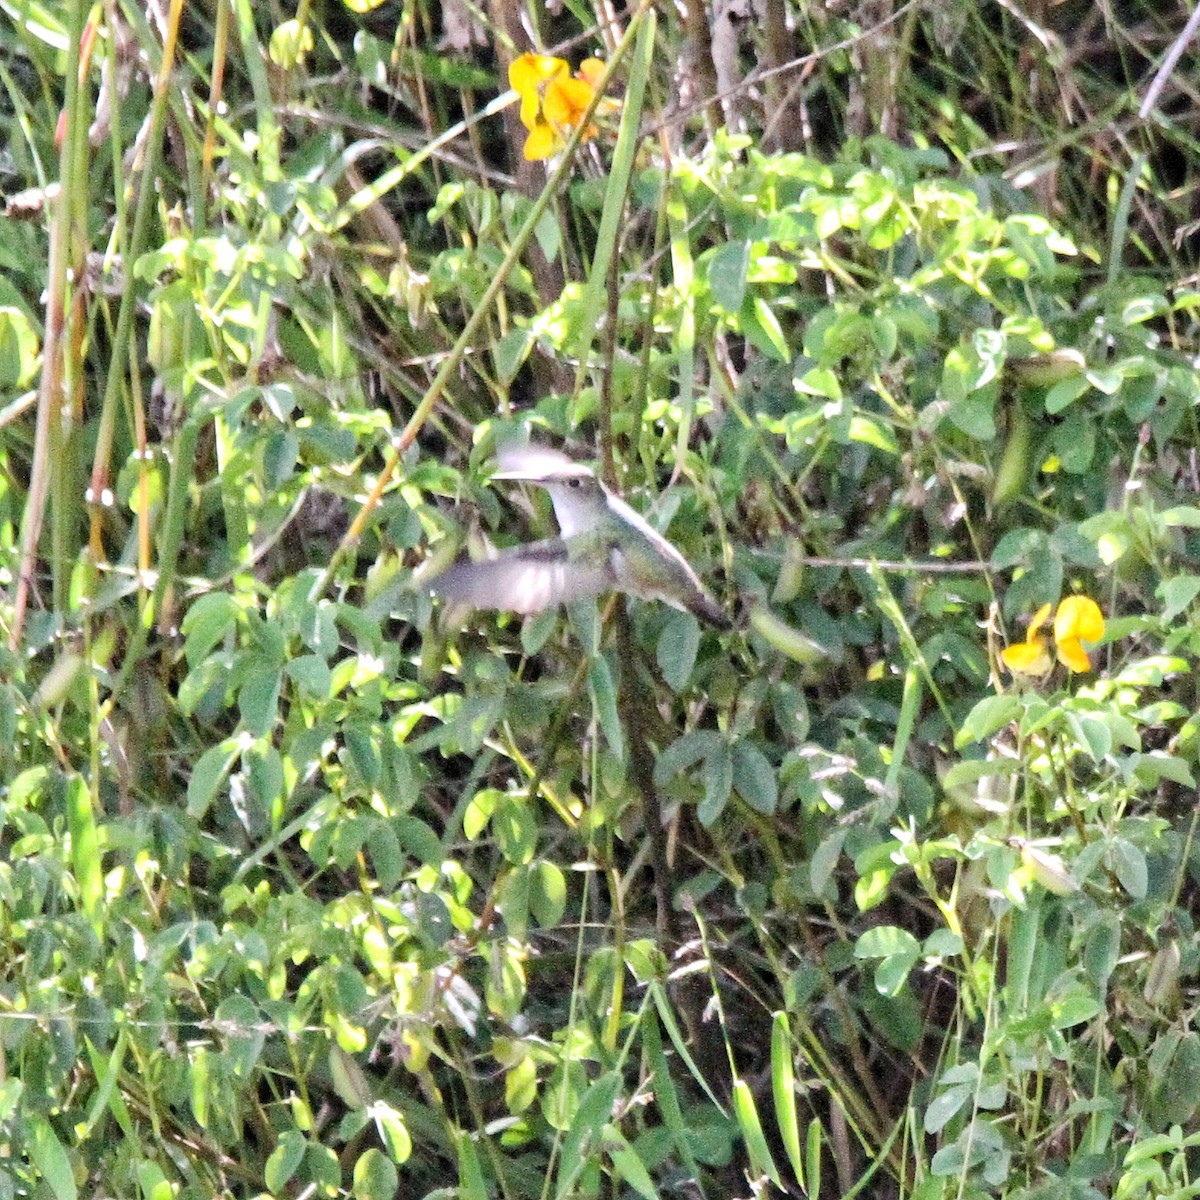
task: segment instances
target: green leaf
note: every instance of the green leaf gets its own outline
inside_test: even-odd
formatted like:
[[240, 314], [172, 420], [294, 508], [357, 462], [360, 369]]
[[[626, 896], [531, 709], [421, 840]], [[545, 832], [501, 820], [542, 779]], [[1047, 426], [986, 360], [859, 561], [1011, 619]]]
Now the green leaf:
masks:
[[901, 954], [911, 954], [915, 957], [920, 948], [917, 939], [906, 930], [893, 926], [877, 926], [864, 932], [855, 942], [854, 953], [856, 958], [868, 958], [885, 957]]
[[0, 309], [0, 391], [9, 393], [24, 389], [35, 378], [38, 362], [38, 336], [28, 316], [17, 307], [3, 305]]
[[713, 753], [720, 744], [721, 736], [713, 730], [694, 729], [682, 735], [673, 742], [656, 758], [654, 769], [654, 782], [657, 787], [666, 788], [695, 764]]
[[[132, 1138], [136, 1136], [133, 1122], [121, 1092], [117, 1085], [122, 1065], [129, 1050], [129, 1032], [123, 1029], [118, 1036], [107, 1061], [89, 1038], [85, 1042], [90, 1064], [97, 1086], [89, 1107], [86, 1124], [75, 1127], [76, 1136], [83, 1140], [91, 1135], [102, 1116], [110, 1112], [124, 1136]], [[22, 1088], [20, 1081], [10, 1079], [0, 1085], [0, 1120], [7, 1121], [11, 1119]]]
[[850, 421], [850, 440], [866, 444], [890, 454], [898, 454], [900, 448], [891, 430], [880, 421], [857, 414]]
[[494, 342], [491, 350], [497, 375], [504, 384], [511, 384], [527, 358], [535, 342], [532, 330], [525, 328], [516, 328]]
[[619, 762], [624, 759], [624, 742], [616, 700], [616, 693], [612, 675], [607, 659], [598, 655], [593, 661], [588, 675], [589, 689], [598, 721], [610, 748]]
[[757, 1176], [767, 1176], [779, 1189], [784, 1187], [764, 1136], [753, 1095], [748, 1084], [741, 1078], [734, 1080], [733, 1091], [733, 1109], [749, 1156], [751, 1172]]
[[1008, 531], [1003, 535], [993, 551], [991, 558], [991, 565], [998, 570], [1030, 562], [1039, 554], [1044, 553], [1049, 544], [1047, 536], [1044, 531], [1023, 527]]
[[376, 879], [383, 888], [390, 891], [398, 885], [403, 876], [406, 866], [405, 858], [397, 835], [391, 823], [382, 817], [371, 822], [371, 834], [366, 844]]
[[1163, 602], [1162, 617], [1164, 621], [1171, 621], [1190, 606], [1200, 592], [1200, 575], [1187, 574], [1173, 576], [1163, 580], [1158, 585], [1155, 593]]
[[698, 809], [698, 816], [702, 824], [707, 827], [714, 823], [725, 809], [732, 788], [733, 778], [733, 758], [728, 744], [721, 740], [705, 760], [703, 773], [704, 795]]
[[558, 625], [559, 613], [557, 609], [551, 608], [532, 616], [523, 623], [521, 630], [521, 646], [526, 654], [533, 655], [539, 652], [549, 639]]
[[542, 252], [548, 261], [552, 261], [557, 258], [562, 244], [562, 229], [554, 211], [547, 210], [539, 218], [535, 227], [534, 235]]
[[707, 262], [706, 277], [715, 303], [729, 313], [737, 313], [741, 310], [745, 297], [750, 258], [751, 243], [747, 241], [728, 242], [714, 251]]
[[188, 610], [180, 627], [185, 637], [184, 654], [189, 665], [193, 670], [210, 653], [214, 646], [234, 630], [239, 618], [240, 609], [233, 597], [223, 592], [209, 592], [198, 599]]
[[1182, 1034], [1170, 1060], [1169, 1068], [1156, 1077], [1155, 1097], [1164, 1122], [1182, 1125], [1190, 1121], [1200, 1106], [1200, 1035], [1190, 1030]]
[[325, 659], [317, 654], [310, 654], [297, 657], [289, 661], [285, 669], [287, 675], [311, 698], [322, 699], [329, 697], [332, 680], [332, 673]]
[[774, 769], [762, 752], [752, 741], [741, 739], [732, 744], [732, 784], [744, 801], [757, 812], [767, 816], [775, 814], [778, 798], [778, 792]]
[[583, 300], [583, 317], [575, 347], [578, 360], [585, 359], [598, 327], [612, 262], [626, 209], [626, 202], [636, 153], [642, 142], [641, 123], [644, 97], [652, 58], [651, 52], [657, 20], [652, 9], [638, 23], [636, 44], [629, 60], [629, 67], [616, 143], [605, 175], [603, 207], [594, 239], [594, 251], [588, 268]]
[[1070, 377], [1059, 382], [1048, 390], [1044, 403], [1047, 414], [1054, 415], [1064, 410], [1087, 391], [1091, 386], [1086, 375], [1079, 375]]
[[83, 777], [73, 773], [67, 780], [67, 800], [68, 828], [70, 833], [71, 860], [83, 910], [94, 926], [99, 926], [104, 889], [100, 843], [91, 793]]
[[498, 804], [506, 794], [496, 789], [482, 789], [474, 795], [468, 804], [463, 817], [463, 831], [468, 840], [472, 841], [476, 840], [488, 824]]
[[1136, 779], [1144, 788], [1154, 788], [1164, 779], [1168, 779], [1182, 787], [1195, 788], [1195, 779], [1190, 767], [1184, 760], [1174, 755], [1170, 755], [1162, 751], [1153, 751], [1148, 753], [1131, 755], [1129, 761]]
[[190, 1098], [192, 1113], [197, 1123], [203, 1128], [207, 1129], [210, 1123], [212, 1095], [212, 1057], [207, 1046], [201, 1045], [192, 1056], [189, 1070], [191, 1089]]
[[[353, 1110], [366, 1109], [374, 1099], [371, 1087], [362, 1069], [354, 1058], [341, 1044], [329, 1046], [330, 1078], [336, 1093], [347, 1106]], [[352, 1015], [358, 1011], [358, 1007], [352, 1000], [348, 1005], [343, 995], [337, 998], [340, 1008], [335, 1015], [345, 1021], [347, 1014]]]
[[830, 369], [823, 367], [814, 367], [797, 374], [794, 380], [795, 387], [798, 392], [817, 397], [833, 400], [841, 400], [843, 395], [840, 383], [836, 374]]
[[376, 731], [370, 726], [348, 723], [342, 728], [347, 751], [347, 764], [351, 769], [352, 777], [367, 788], [374, 788], [378, 785], [382, 771], [382, 762], [376, 742]]
[[813, 854], [809, 869], [811, 886], [815, 896], [822, 896], [841, 855], [843, 846], [850, 831], [846, 826], [840, 826], [828, 834], [818, 845]]
[[303, 1159], [308, 1141], [300, 1131], [292, 1129], [283, 1131], [279, 1136], [274, 1149], [267, 1160], [264, 1176], [264, 1181], [269, 1191], [276, 1194], [280, 1193], [295, 1173]]
[[283, 761], [278, 751], [271, 744], [257, 743], [243, 755], [242, 761], [251, 797], [255, 807], [265, 822], [274, 822], [283, 799], [285, 780]]
[[33, 1164], [48, 1186], [56, 1200], [77, 1200], [77, 1187], [71, 1166], [70, 1157], [49, 1122], [41, 1115], [31, 1114], [26, 1117], [26, 1149]]
[[136, 1172], [137, 1184], [142, 1200], [172, 1200], [176, 1192], [157, 1163], [143, 1161], [138, 1164]]
[[1074, 474], [1084, 474], [1092, 467], [1096, 445], [1096, 426], [1085, 411], [1072, 414], [1060, 424], [1051, 441], [1051, 447], [1058, 456], [1062, 471]]
[[238, 705], [244, 726], [253, 737], [264, 738], [270, 734], [278, 715], [282, 678], [282, 672], [277, 666], [264, 666], [253, 669], [247, 676], [239, 692]]
[[1073, 982], [1062, 994], [1050, 999], [1051, 1027], [1060, 1031], [1072, 1028], [1089, 1022], [1100, 1012], [1102, 1007], [1098, 999], [1085, 988], [1081, 982]]
[[642, 1159], [615, 1126], [606, 1125], [603, 1132], [607, 1152], [619, 1177], [629, 1184], [646, 1200], [660, 1200], [660, 1194], [653, 1177]]
[[277, 430], [269, 436], [263, 450], [264, 477], [267, 487], [273, 491], [281, 489], [293, 475], [299, 458], [299, 443], [296, 435], [291, 429]]
[[446, 902], [441, 894], [437, 892], [418, 891], [415, 898], [418, 934], [428, 945], [438, 948], [443, 947], [453, 934], [454, 930]]
[[226, 739], [205, 751], [196, 762], [188, 782], [187, 795], [187, 812], [192, 818], [201, 819], [207, 812], [220, 786], [238, 758], [243, 744], [241, 738]]
[[1167, 528], [1187, 528], [1200, 529], [1200, 508], [1186, 505], [1169, 508], [1160, 513], [1160, 519]]
[[[676, 1153], [692, 1178], [699, 1178], [700, 1172], [694, 1156], [692, 1141], [679, 1099], [679, 1092], [673, 1080], [663, 1048], [661, 1030], [655, 1011], [647, 1014], [640, 1026], [649, 1069], [656, 1082], [656, 1095], [658, 1107]], [[651, 984], [653, 998], [658, 1009], [665, 1007], [666, 1002], [659, 988]], [[669, 1026], [668, 1030], [674, 1042], [677, 1030]]]
[[955, 737], [955, 747], [961, 747], [971, 742], [984, 741], [1000, 729], [1017, 719], [1021, 712], [1022, 706], [1019, 697], [1009, 692], [1000, 695], [986, 697], [974, 705]]
[[562, 919], [566, 905], [566, 878], [562, 870], [552, 861], [543, 860], [534, 864], [531, 871], [529, 898], [530, 910], [539, 926], [545, 929], [556, 928]]
[[885, 314], [878, 314], [869, 320], [870, 335], [873, 345], [882, 360], [886, 361], [891, 359], [896, 352], [899, 339], [897, 323]]
[[467, 1131], [455, 1130], [452, 1135], [457, 1152], [460, 1200], [488, 1200], [488, 1190], [483, 1176], [479, 1159], [472, 1136]]
[[861, 911], [866, 911], [882, 902], [887, 894], [888, 886], [898, 867], [894, 857], [899, 844], [893, 840], [886, 840], [866, 847], [856, 855], [854, 865], [859, 877], [855, 887], [855, 899]]
[[505, 1101], [511, 1113], [522, 1113], [537, 1099], [537, 1066], [532, 1056], [528, 1055], [507, 1070], [505, 1078]]
[[968, 1104], [974, 1090], [973, 1085], [960, 1085], [943, 1089], [930, 1103], [924, 1112], [923, 1127], [927, 1134], [934, 1135], [941, 1131], [950, 1120]]
[[786, 1012], [780, 1011], [773, 1014], [771, 1042], [772, 1091], [778, 1130], [796, 1181], [802, 1191], [806, 1190], [803, 1158], [799, 1130], [791, 1033]]
[[397, 1168], [391, 1160], [375, 1147], [369, 1147], [356, 1161], [353, 1172], [352, 1193], [356, 1200], [394, 1200], [398, 1190], [399, 1180]]
[[959, 792], [966, 793], [965, 803], [974, 803], [975, 795], [981, 790], [978, 786], [984, 779], [990, 783], [982, 790], [990, 794], [994, 789], [993, 781], [1005, 779], [1020, 770], [1020, 763], [1014, 759], [994, 757], [977, 759], [966, 759], [953, 764], [941, 775], [942, 788], [949, 795]]
[[405, 853], [413, 857], [426, 866], [435, 866], [444, 861], [439, 837], [427, 823], [409, 814], [393, 818], [392, 824], [401, 847]]
[[1082, 964], [1089, 978], [1102, 994], [1116, 966], [1120, 952], [1121, 931], [1119, 918], [1113, 913], [1099, 913], [1096, 924], [1089, 933], [1083, 949]]
[[791, 355], [787, 341], [778, 319], [766, 300], [760, 296], [747, 296], [739, 314], [739, 321], [744, 335], [757, 350], [780, 362], [788, 361]]
[[776, 650], [803, 666], [809, 666], [829, 657], [829, 652], [811, 637], [780, 619], [765, 604], [755, 604], [750, 608], [750, 628], [760, 635]]
[[560, 1197], [574, 1192], [574, 1185], [585, 1169], [586, 1161], [599, 1152], [599, 1133], [611, 1116], [613, 1103], [624, 1082], [620, 1072], [610, 1071], [598, 1079], [588, 1087], [572, 1117], [567, 1134], [563, 1141], [557, 1193]]
[[[262, 1014], [258, 1006], [245, 996], [235, 993], [225, 996], [214, 1012], [214, 1021], [222, 1031], [225, 1064], [238, 1079], [249, 1079], [265, 1044], [266, 1037], [263, 1027]], [[263, 962], [267, 958], [264, 947]]]
[[1141, 900], [1146, 897], [1148, 888], [1148, 867], [1145, 855], [1137, 846], [1123, 838], [1114, 838], [1108, 849], [1107, 857], [1113, 871], [1121, 885], [1134, 900]]
[[921, 947], [913, 935], [897, 927], [881, 926], [867, 931], [857, 939], [854, 951], [856, 958], [881, 958], [875, 972], [875, 984], [878, 991], [885, 996], [896, 996], [902, 989], [909, 973], [920, 957]]
[[656, 646], [656, 658], [659, 669], [666, 683], [677, 693], [681, 692], [691, 676], [701, 639], [700, 623], [689, 613], [680, 612], [672, 609], [667, 616]]
[[1071, 712], [1067, 712], [1067, 723], [1074, 735], [1076, 743], [1098, 764], [1110, 753], [1113, 743], [1112, 732], [1106, 723], [1099, 717]]
[[949, 407], [948, 414], [952, 422], [963, 432], [979, 441], [992, 441], [996, 435], [996, 427], [994, 415], [996, 393], [994, 387], [984, 387], [970, 392]]
[[[809, 1124], [806, 1142], [806, 1156], [807, 1178], [811, 1181], [821, 1179], [821, 1152], [823, 1128], [820, 1117], [814, 1116]], [[816, 1200], [817, 1194], [815, 1186], [811, 1196]]]
[[491, 828], [501, 852], [510, 864], [518, 865], [530, 862], [535, 854], [538, 834], [538, 825], [530, 806], [524, 797], [513, 793], [500, 793], [491, 818]]

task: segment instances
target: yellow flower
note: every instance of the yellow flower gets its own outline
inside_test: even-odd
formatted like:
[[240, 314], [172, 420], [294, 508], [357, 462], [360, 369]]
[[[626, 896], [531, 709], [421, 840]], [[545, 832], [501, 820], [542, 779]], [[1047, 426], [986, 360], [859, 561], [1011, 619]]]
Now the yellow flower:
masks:
[[509, 66], [509, 85], [521, 98], [520, 118], [524, 126], [532, 132], [540, 120], [543, 90], [550, 81], [559, 76], [567, 76], [569, 72], [568, 64], [560, 58], [526, 52]]
[[[1103, 637], [1105, 628], [1103, 616], [1097, 604], [1087, 596], [1065, 597], [1059, 605], [1054, 618], [1053, 631], [1058, 660], [1075, 672], [1089, 671], [1092, 665], [1082, 646], [1082, 641], [1097, 642]], [[1001, 652], [1002, 661], [1012, 674], [1041, 678], [1048, 674], [1054, 663], [1049, 647], [1049, 639], [1041, 630], [1050, 617], [1052, 605], [1046, 604], [1039, 609], [1029, 624], [1025, 641], [1008, 647]]]
[[[528, 133], [523, 152], [526, 159], [535, 161], [547, 158], [564, 147], [571, 132], [579, 126], [595, 94], [595, 85], [603, 71], [603, 64], [594, 58], [585, 60], [574, 78], [566, 61], [557, 57], [527, 53], [514, 60], [509, 69], [509, 83], [521, 98], [520, 118]], [[596, 134], [595, 126], [589, 125], [583, 135], [584, 141]]]
[[1011, 673], [1041, 678], [1048, 674], [1054, 664], [1049, 649], [1048, 640], [1040, 631], [1050, 616], [1052, 605], [1046, 603], [1036, 613], [1029, 624], [1025, 641], [1011, 645], [1001, 652], [1002, 660]]
[[1104, 636], [1105, 628], [1104, 618], [1098, 605], [1089, 597], [1076, 595], [1064, 598], [1057, 610], [1054, 625], [1054, 634], [1060, 660], [1073, 671], [1080, 672], [1091, 670], [1091, 663], [1081, 644], [1082, 641], [1097, 642]]

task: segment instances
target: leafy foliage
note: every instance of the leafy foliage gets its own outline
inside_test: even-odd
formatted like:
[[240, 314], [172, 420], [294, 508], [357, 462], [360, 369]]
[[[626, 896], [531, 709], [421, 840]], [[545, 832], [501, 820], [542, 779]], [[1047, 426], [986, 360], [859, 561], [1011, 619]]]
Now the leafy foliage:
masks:
[[[917, 5], [869, 28], [803, 4], [771, 6], [760, 28], [633, 8], [616, 28], [571, 5], [541, 32], [604, 50], [607, 82], [572, 44], [548, 78], [569, 90], [569, 113], [536, 89], [493, 105], [522, 40], [465, 5], [336, 5], [282, 21], [237, 0], [209, 11], [53, 4], [18, 9], [1, 65], [8, 211], [0, 221], [0, 567], [7, 578], [0, 671], [0, 940], [1, 1194], [471, 1196], [852, 1191], [915, 1196], [1184, 1196], [1200, 1096], [1194, 904], [1198, 542], [1195, 320], [1186, 253], [1169, 236], [1190, 186], [1188, 121], [1115, 123], [1145, 48], [1124, 27], [1035, 30], [1012, 10]], [[588, 453], [746, 621], [726, 635], [664, 605], [609, 601], [518, 619], [437, 609], [425, 583], [463, 548], [549, 535], [544, 500], [487, 478], [497, 445], [523, 435]], [[1090, 116], [1084, 129], [1050, 106], [1043, 80], [1063, 45], [1074, 53], [1062, 92]], [[1044, 606], [1089, 618], [1055, 632], [1064, 670], [1028, 618]], [[1034, 679], [1006, 675], [1002, 643], [1031, 648]], [[1153, 82], [1163, 112], [1192, 103], [1166, 76]], [[552, 159], [529, 163], [525, 136], [542, 130]], [[1169, 41], [1184, 14], [1147, 14]]]

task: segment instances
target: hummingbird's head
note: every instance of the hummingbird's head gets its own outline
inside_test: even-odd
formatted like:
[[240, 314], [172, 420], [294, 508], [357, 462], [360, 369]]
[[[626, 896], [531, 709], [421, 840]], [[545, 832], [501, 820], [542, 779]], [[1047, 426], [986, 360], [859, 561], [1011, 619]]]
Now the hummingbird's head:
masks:
[[607, 507], [607, 498], [592, 469], [554, 450], [529, 446], [503, 453], [499, 460], [503, 469], [492, 478], [518, 480], [544, 487], [550, 496], [562, 537], [569, 537], [592, 528], [603, 515]]

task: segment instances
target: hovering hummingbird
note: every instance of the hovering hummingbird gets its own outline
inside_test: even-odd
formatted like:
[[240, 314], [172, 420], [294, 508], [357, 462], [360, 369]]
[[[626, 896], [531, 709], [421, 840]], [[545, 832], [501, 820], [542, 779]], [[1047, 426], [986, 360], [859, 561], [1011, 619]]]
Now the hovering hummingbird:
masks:
[[551, 449], [526, 447], [501, 456], [502, 471], [493, 478], [525, 481], [545, 488], [551, 499], [561, 536], [512, 548], [488, 560], [456, 563], [430, 581], [429, 588], [448, 599], [477, 607], [529, 614], [554, 605], [592, 597], [614, 589], [643, 599], [660, 600], [727, 630], [734, 625], [678, 550], [628, 505], [604, 486], [591, 469]]

